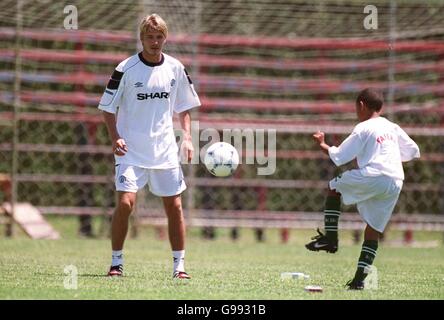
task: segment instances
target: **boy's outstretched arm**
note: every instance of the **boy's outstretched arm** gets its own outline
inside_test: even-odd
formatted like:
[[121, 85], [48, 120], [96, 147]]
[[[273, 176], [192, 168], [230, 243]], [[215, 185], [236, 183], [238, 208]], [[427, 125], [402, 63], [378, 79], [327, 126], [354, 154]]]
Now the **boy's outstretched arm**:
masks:
[[313, 138], [317, 141], [320, 147], [325, 154], [329, 155], [328, 153], [328, 149], [331, 147], [325, 143], [325, 133], [320, 131], [317, 131], [317, 132], [313, 134]]
[[319, 131], [312, 135], [317, 142], [324, 153], [326, 153], [335, 164], [336, 166], [340, 166], [345, 164], [353, 160], [361, 150], [363, 145], [360, 140], [359, 135], [353, 131], [341, 144], [339, 147], [334, 146], [330, 146], [325, 143], [325, 133], [320, 131]]

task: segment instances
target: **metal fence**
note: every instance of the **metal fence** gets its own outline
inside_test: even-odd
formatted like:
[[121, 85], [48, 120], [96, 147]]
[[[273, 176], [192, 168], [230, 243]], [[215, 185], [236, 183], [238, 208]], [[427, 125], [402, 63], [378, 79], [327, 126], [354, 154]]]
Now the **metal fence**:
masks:
[[[207, 144], [205, 130], [217, 131], [222, 139], [223, 130], [239, 135], [243, 162], [233, 177], [226, 179], [212, 177], [201, 163], [184, 165], [189, 188], [184, 194], [186, 213], [192, 225], [271, 227], [310, 227], [318, 223], [328, 179], [352, 165], [337, 170], [313, 143], [310, 134], [319, 129], [325, 131], [329, 142], [337, 145], [349, 133], [355, 123], [354, 102], [357, 92], [368, 86], [385, 92], [385, 116], [401, 125], [420, 144], [422, 160], [405, 164], [406, 182], [395, 212], [399, 223], [429, 223], [443, 229], [442, 216], [444, 209], [444, 106], [443, 102], [444, 42], [443, 1], [372, 1], [378, 15], [371, 22], [374, 29], [367, 28], [364, 22], [372, 11], [365, 11], [366, 4], [360, 1], [207, 1], [25, 1], [3, 0], [0, 5], [0, 170], [3, 178], [0, 201], [29, 202], [45, 213], [88, 215], [110, 213], [114, 205], [113, 162], [109, 138], [96, 105], [112, 71], [119, 62], [138, 51], [137, 28], [140, 16], [157, 11], [167, 21], [170, 31], [166, 52], [180, 59], [189, 70], [204, 105], [193, 113], [195, 142], [202, 152]], [[163, 224], [160, 200], [147, 193], [139, 196], [138, 212], [142, 222]], [[249, 141], [257, 142], [262, 131], [270, 157], [261, 163]], [[272, 166], [273, 131], [276, 131], [276, 163], [272, 174], [260, 175], [258, 169]], [[358, 226], [352, 215], [344, 215], [350, 229]], [[344, 207], [345, 212], [355, 212], [355, 207]], [[253, 163], [246, 163], [246, 155], [253, 159]]]

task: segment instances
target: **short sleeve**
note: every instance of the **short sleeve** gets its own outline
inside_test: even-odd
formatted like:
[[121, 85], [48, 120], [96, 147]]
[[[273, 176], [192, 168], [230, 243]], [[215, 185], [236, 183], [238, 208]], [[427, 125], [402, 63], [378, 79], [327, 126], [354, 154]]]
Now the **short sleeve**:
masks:
[[178, 80], [178, 84], [177, 93], [174, 106], [174, 111], [178, 113], [188, 110], [192, 108], [200, 106], [201, 104], [200, 100], [196, 92], [192, 81], [188, 73], [185, 68], [181, 66], [179, 71]]
[[420, 156], [420, 151], [418, 146], [408, 135], [405, 131], [398, 126], [397, 127], [398, 138], [399, 150], [400, 148], [401, 161], [406, 162], [411, 160], [415, 158], [419, 158]]
[[116, 113], [122, 97], [124, 89], [124, 74], [123, 69], [120, 64], [114, 71], [110, 78], [108, 83], [102, 96], [98, 108], [101, 110], [111, 113]]

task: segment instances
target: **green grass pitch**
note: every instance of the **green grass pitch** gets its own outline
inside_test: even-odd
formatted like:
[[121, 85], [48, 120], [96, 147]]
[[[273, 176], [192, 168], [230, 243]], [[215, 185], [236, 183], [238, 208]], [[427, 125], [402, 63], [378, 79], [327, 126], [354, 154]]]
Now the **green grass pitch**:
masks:
[[[105, 237], [97, 239], [80, 239], [76, 237], [77, 220], [73, 218], [54, 218], [50, 221], [61, 232], [63, 239], [55, 241], [46, 240], [32, 241], [19, 232], [14, 239], [3, 238], [0, 242], [0, 299], [147, 299], [200, 300], [227, 299], [242, 300], [257, 299], [261, 300], [316, 299], [444, 299], [444, 250], [441, 232], [415, 233], [415, 239], [420, 243], [435, 243], [434, 247], [426, 248], [399, 245], [395, 247], [391, 242], [402, 237], [401, 233], [389, 232], [385, 243], [381, 244], [375, 262], [378, 273], [378, 289], [353, 292], [345, 290], [344, 284], [353, 276], [361, 245], [353, 245], [349, 232], [340, 232], [340, 250], [334, 254], [308, 252], [303, 245], [315, 231], [292, 229], [289, 243], [281, 244], [277, 230], [267, 230], [265, 243], [256, 243], [252, 230], [241, 229], [241, 237], [236, 243], [229, 239], [228, 230], [218, 229], [218, 238], [212, 241], [199, 239], [198, 230], [192, 229], [188, 231], [186, 263], [187, 271], [194, 277], [189, 281], [171, 280], [172, 259], [168, 241], [156, 239], [152, 228], [142, 227], [138, 239], [128, 239], [125, 248], [125, 277], [116, 279], [105, 277], [110, 261], [110, 241]], [[78, 271], [77, 290], [64, 289], [65, 276], [64, 268], [69, 265], [75, 265]], [[280, 273], [298, 271], [311, 275], [309, 280], [281, 280]], [[325, 290], [321, 293], [304, 292], [305, 285], [320, 285]]]

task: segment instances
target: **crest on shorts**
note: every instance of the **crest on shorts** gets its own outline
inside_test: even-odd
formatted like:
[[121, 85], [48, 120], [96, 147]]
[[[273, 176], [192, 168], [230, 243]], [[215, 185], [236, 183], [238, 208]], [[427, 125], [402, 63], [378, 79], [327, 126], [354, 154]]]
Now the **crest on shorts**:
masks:
[[122, 174], [119, 178], [119, 182], [122, 183], [126, 182], [126, 177], [123, 175]]

